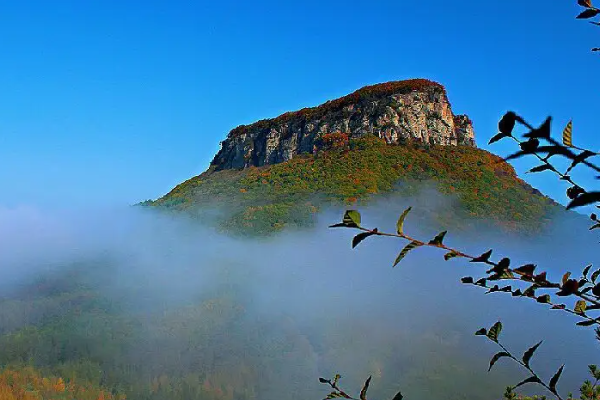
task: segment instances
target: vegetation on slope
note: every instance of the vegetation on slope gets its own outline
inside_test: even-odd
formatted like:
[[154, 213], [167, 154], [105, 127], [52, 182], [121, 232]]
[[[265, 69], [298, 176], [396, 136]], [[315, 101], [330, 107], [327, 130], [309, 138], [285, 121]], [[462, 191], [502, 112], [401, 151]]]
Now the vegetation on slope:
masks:
[[68, 399], [87, 400], [123, 400], [127, 397], [123, 395], [114, 395], [109, 391], [103, 390], [93, 385], [87, 384], [81, 384], [73, 380], [66, 381], [59, 377], [49, 376], [43, 376], [37, 371], [29, 366], [23, 368], [15, 369], [7, 368], [0, 371], [0, 400], [64, 400]]
[[177, 186], [165, 196], [153, 202], [149, 201], [141, 204], [176, 210], [183, 210], [205, 218], [212, 207], [219, 207], [221, 213], [216, 216], [216, 224], [232, 233], [267, 234], [289, 226], [300, 227], [310, 225], [316, 212], [325, 205], [347, 205], [366, 202], [379, 193], [392, 193], [408, 196], [415, 195], [424, 182], [434, 182], [440, 192], [456, 198], [459, 206], [450, 213], [445, 213], [442, 222], [456, 227], [473, 217], [498, 225], [506, 229], [525, 231], [537, 228], [546, 221], [548, 213], [555, 203], [517, 177], [513, 168], [498, 157], [486, 151], [468, 146], [426, 146], [411, 142], [398, 146], [389, 145], [375, 136], [349, 140], [347, 144], [333, 141], [333, 145], [315, 155], [304, 155], [280, 164], [242, 170], [208, 171]]
[[[355, 363], [355, 348], [366, 348], [364, 359], [382, 392], [373, 391], [374, 395], [386, 396], [385, 386], [396, 384], [397, 376], [404, 376], [405, 390], [420, 392], [422, 381], [427, 383], [426, 391], [431, 397], [462, 398], [461, 393], [473, 392], [472, 400], [486, 400], [489, 387], [496, 384], [484, 371], [470, 371], [468, 365], [487, 361], [480, 357], [464, 358], [464, 349], [470, 345], [450, 323], [417, 335], [418, 328], [394, 329], [395, 320], [378, 325], [375, 344], [373, 340], [373, 325], [342, 315], [327, 315], [309, 322], [295, 315], [252, 311], [254, 294], [247, 290], [246, 262], [234, 265], [235, 274], [225, 274], [213, 289], [181, 303], [169, 303], [166, 308], [160, 295], [150, 300], [152, 287], [141, 281], [129, 292], [116, 297], [110, 281], [111, 266], [103, 263], [79, 266], [81, 272], [47, 276], [0, 300], [0, 322], [7, 316], [22, 315], [21, 325], [14, 319], [10, 327], [2, 326], [0, 337], [0, 400], [67, 399], [89, 400], [118, 399], [123, 395], [132, 400], [248, 400], [281, 398], [282, 392], [289, 400], [315, 398], [320, 388], [313, 376], [320, 370], [330, 371], [342, 362], [347, 365]], [[33, 322], [25, 315], [33, 304], [43, 307], [55, 317]], [[348, 379], [361, 380], [363, 368], [346, 375]], [[42, 282], [48, 290], [38, 293], [33, 290]], [[85, 296], [85, 302], [62, 301]], [[432, 349], [426, 354], [419, 354], [416, 349]], [[143, 308], [133, 306], [141, 300]]]

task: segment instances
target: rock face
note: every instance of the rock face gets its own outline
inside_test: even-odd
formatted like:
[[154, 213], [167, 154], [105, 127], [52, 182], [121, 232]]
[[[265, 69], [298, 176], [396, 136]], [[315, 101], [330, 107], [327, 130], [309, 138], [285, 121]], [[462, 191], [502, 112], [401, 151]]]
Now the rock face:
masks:
[[211, 163], [215, 169], [241, 169], [251, 166], [260, 166], [284, 162], [301, 153], [312, 153], [318, 150], [319, 139], [326, 134], [339, 132], [348, 134], [351, 139], [372, 134], [383, 139], [389, 144], [401, 144], [407, 140], [419, 141], [427, 144], [475, 146], [474, 132], [471, 120], [465, 115], [454, 115], [443, 86], [437, 83], [422, 79], [391, 82], [365, 87], [351, 94], [313, 108], [306, 108], [296, 112], [287, 113], [273, 119], [262, 120], [250, 125], [242, 125], [232, 130]]

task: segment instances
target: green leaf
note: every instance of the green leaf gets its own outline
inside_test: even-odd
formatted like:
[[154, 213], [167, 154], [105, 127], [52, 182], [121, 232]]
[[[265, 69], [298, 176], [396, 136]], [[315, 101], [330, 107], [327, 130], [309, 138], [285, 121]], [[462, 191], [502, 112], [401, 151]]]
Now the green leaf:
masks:
[[600, 12], [600, 10], [589, 8], [579, 14], [576, 18], [579, 19], [587, 19], [592, 18], [599, 14]]
[[403, 394], [402, 396], [401, 392], [398, 392], [393, 398], [392, 400], [403, 400]]
[[515, 269], [514, 271], [520, 274], [524, 274], [528, 276], [533, 276], [536, 266], [535, 264], [526, 264]]
[[[530, 142], [535, 139], [550, 139], [551, 123], [552, 118], [548, 117], [540, 127], [532, 130], [528, 133], [523, 136], [529, 138]], [[535, 147], [540, 143], [536, 140], [537, 144]], [[525, 149], [521, 143], [521, 147], [525, 150]], [[525, 147], [528, 148], [529, 144]]]
[[434, 245], [439, 246], [437, 245], [442, 245], [443, 240], [447, 232], [448, 231], [445, 231], [441, 232], [437, 235], [429, 242], [430, 245]]
[[321, 377], [319, 379], [320, 384], [321, 383], [327, 383], [330, 381], [326, 379]]
[[541, 172], [547, 170], [554, 170], [554, 168], [549, 164], [544, 164], [530, 169], [528, 172], [530, 173], [534, 173]]
[[451, 259], [459, 256], [459, 254], [453, 251], [449, 252], [444, 255], [444, 259], [447, 261]]
[[341, 377], [341, 375], [337, 374], [336, 374], [334, 378], [333, 386], [334, 384], [334, 386], [338, 384], [339, 380]]
[[551, 298], [550, 295], [546, 294], [538, 297], [536, 298], [537, 302], [546, 304], [551, 302]]
[[475, 334], [476, 335], [488, 336], [487, 335], [487, 330], [484, 328], [482, 328], [478, 330]]
[[586, 321], [581, 321], [576, 324], [577, 326], [581, 326], [586, 327], [591, 326], [595, 324], [596, 324], [596, 320], [584, 320]]
[[492, 144], [506, 137], [509, 137], [509, 135], [501, 132], [492, 137], [488, 143], [489, 144], [487, 145]]
[[507, 352], [503, 352], [496, 353], [491, 360], [489, 366], [488, 372], [491, 371], [491, 370], [493, 366], [500, 358], [505, 357], [510, 357], [510, 354]]
[[597, 223], [595, 224], [589, 228], [590, 231], [596, 229], [600, 228], [600, 223]]
[[530, 383], [541, 383], [541, 381], [538, 377], [534, 376], [532, 376], [520, 382], [512, 388], [515, 389], [525, 384]]
[[416, 241], [412, 241], [404, 247], [397, 257], [393, 265], [394, 268], [411, 250], [412, 250], [420, 246], [422, 246], [422, 244]]
[[489, 259], [492, 253], [492, 250], [490, 250], [475, 258], [470, 261], [471, 262], [476, 262], [474, 263], [481, 262], [485, 262], [489, 261]]
[[533, 286], [528, 287], [523, 293], [524, 296], [531, 297], [535, 297], [535, 291], [537, 288], [537, 286], [535, 285], [531, 285]]
[[342, 223], [338, 223], [336, 224], [330, 225], [329, 228], [347, 227], [351, 227], [347, 225], [348, 224]]
[[530, 366], [530, 361], [535, 352], [542, 343], [544, 341], [540, 341], [540, 342], [528, 349], [524, 354], [522, 359], [524, 364], [529, 368]]
[[401, 215], [398, 220], [397, 223], [397, 232], [399, 235], [403, 234], [403, 231], [404, 221], [409, 212], [411, 211], [412, 207], [408, 207]]
[[549, 387], [551, 391], [555, 394], [557, 394], [556, 390], [556, 386], [564, 368], [564, 363], [558, 370], [554, 376], [551, 379], [549, 383]]
[[491, 327], [487, 334], [487, 337], [491, 340], [495, 342], [498, 342], [498, 338], [500, 333], [502, 329], [502, 325], [500, 321], [498, 321]]
[[591, 276], [591, 279], [594, 284], [595, 282], [599, 275], [600, 277], [600, 269], [596, 270]]
[[533, 277], [533, 281], [537, 284], [541, 286], [543, 283], [547, 282], [547, 273], [545, 272], [543, 272]]
[[499, 290], [499, 286], [497, 285], [495, 285], [487, 291], [486, 294], [489, 293], [498, 292]]
[[504, 271], [500, 274], [499, 279], [513, 279], [515, 278], [514, 274], [510, 271]]
[[352, 243], [352, 248], [354, 248], [361, 242], [368, 237], [376, 234], [377, 233], [377, 229], [374, 229], [373, 232], [364, 232], [357, 235], [353, 238]]
[[567, 211], [573, 208], [585, 206], [590, 204], [595, 203], [600, 201], [600, 192], [596, 191], [597, 192], [590, 192], [584, 193], [578, 196], [571, 201], [567, 206]]
[[355, 210], [347, 210], [344, 215], [343, 220], [342, 222], [346, 225], [352, 227], [359, 227], [361, 222], [361, 216], [359, 212]]
[[582, 273], [585, 278], [587, 278], [588, 273], [592, 266], [592, 264], [588, 265], [584, 268], [583, 273]]
[[495, 271], [499, 272], [503, 271], [508, 270], [508, 269], [510, 265], [510, 259], [505, 257], [500, 260], [494, 269]]
[[599, 379], [600, 381], [600, 371], [596, 365], [588, 365], [590, 372], [595, 379]]
[[506, 400], [513, 400], [517, 399], [517, 395], [513, 392], [513, 388], [509, 386], [505, 389], [504, 398]]
[[367, 400], [366, 394], [371, 380], [371, 376], [369, 376], [369, 377], [366, 381], [360, 393], [360, 400]]
[[508, 137], [511, 135], [517, 120], [517, 116], [514, 112], [510, 111], [503, 116], [499, 122], [498, 127], [500, 133], [490, 140], [490, 144], [504, 137]]
[[515, 278], [513, 273], [511, 271], [507, 270], [503, 270], [502, 272], [494, 274], [488, 277], [488, 280], [493, 280], [513, 279]]
[[585, 312], [587, 307], [587, 303], [583, 300], [580, 300], [576, 302], [576, 304], [574, 310], [575, 313], [583, 315]]

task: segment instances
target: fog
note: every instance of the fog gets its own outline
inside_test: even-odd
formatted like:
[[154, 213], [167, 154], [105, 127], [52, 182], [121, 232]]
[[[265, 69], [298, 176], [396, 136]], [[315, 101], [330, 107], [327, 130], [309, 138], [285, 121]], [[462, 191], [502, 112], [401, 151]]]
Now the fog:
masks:
[[[59, 310], [46, 319], [39, 307], [38, 279], [49, 279], [53, 284], [76, 277], [102, 293], [119, 315], [137, 316], [141, 328], [131, 345], [113, 351], [120, 363], [135, 365], [145, 362], [144, 377], [189, 374], [191, 370], [218, 383], [221, 375], [230, 376], [237, 394], [250, 385], [255, 391], [248, 396], [266, 400], [278, 398], [322, 399], [330, 392], [317, 379], [342, 374], [342, 386], [356, 395], [369, 374], [373, 376], [370, 398], [390, 397], [400, 389], [407, 399], [423, 400], [443, 396], [447, 398], [491, 399], [500, 397], [505, 387], [527, 376], [511, 360], [503, 359], [488, 373], [489, 358], [501, 349], [473, 332], [501, 320], [504, 324], [501, 340], [518, 355], [541, 339], [545, 340], [531, 363], [537, 372], [548, 379], [563, 362], [567, 364], [558, 389], [575, 393], [587, 374], [587, 365], [598, 361], [598, 346], [592, 329], [576, 327], [574, 317], [527, 299], [516, 299], [505, 293], [485, 294], [485, 290], [460, 283], [462, 276], [484, 277], [486, 269], [459, 258], [444, 262], [442, 250], [427, 248], [416, 248], [394, 269], [391, 264], [406, 242], [395, 238], [370, 237], [354, 249], [350, 248], [354, 229], [328, 229], [328, 225], [341, 221], [343, 209], [324, 209], [314, 229], [287, 231], [268, 238], [242, 239], [221, 234], [179, 215], [170, 215], [136, 207], [87, 210], [49, 210], [21, 207], [0, 209], [0, 297], [6, 307], [0, 307], [0, 329], [5, 335], [29, 325], [43, 325], [64, 317]], [[444, 243], [477, 256], [493, 247], [493, 258], [510, 257], [514, 264], [534, 263], [557, 281], [567, 269], [577, 276], [585, 265], [597, 261], [597, 238], [582, 221], [559, 217], [537, 237], [508, 235], [471, 220], [471, 228], [449, 232]], [[452, 211], [453, 200], [425, 187], [420, 196], [409, 199], [386, 197], [359, 208], [364, 225], [393, 233], [398, 215], [409, 205], [415, 209], [406, 219], [405, 228], [410, 235], [426, 240], [447, 228], [427, 219], [427, 210], [438, 214]], [[4, 311], [16, 303], [33, 302], [38, 316]], [[215, 298], [217, 314], [196, 313], [198, 304], [205, 304]], [[177, 343], [184, 331], [191, 344]], [[165, 322], [177, 320], [177, 329]]]

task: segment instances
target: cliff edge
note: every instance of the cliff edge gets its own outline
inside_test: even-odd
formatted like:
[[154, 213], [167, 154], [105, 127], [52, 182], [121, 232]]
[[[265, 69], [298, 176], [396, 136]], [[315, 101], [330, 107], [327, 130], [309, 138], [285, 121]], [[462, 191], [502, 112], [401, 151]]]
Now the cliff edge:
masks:
[[465, 115], [455, 115], [448, 100], [445, 88], [438, 83], [423, 79], [414, 79], [385, 83], [364, 87], [351, 94], [315, 107], [287, 113], [275, 118], [262, 120], [250, 125], [242, 125], [232, 130], [221, 144], [221, 148], [210, 164], [215, 170], [232, 169], [242, 169], [252, 166], [257, 167], [285, 162], [302, 153], [313, 153], [318, 150], [320, 139], [326, 134], [338, 132], [345, 133], [351, 138], [357, 138], [372, 135], [382, 138], [389, 144], [401, 144], [408, 140], [431, 144], [454, 146], [458, 145], [475, 146], [474, 132], [471, 120]]

